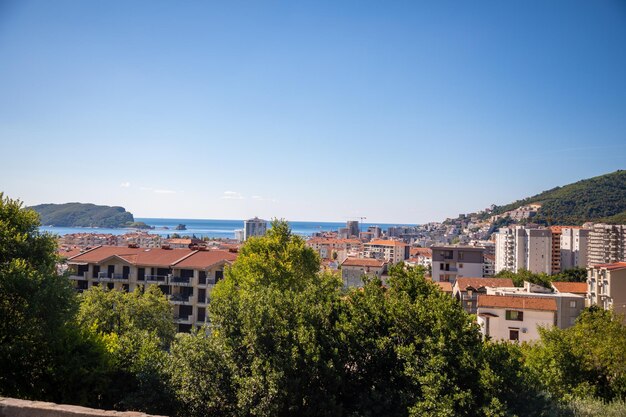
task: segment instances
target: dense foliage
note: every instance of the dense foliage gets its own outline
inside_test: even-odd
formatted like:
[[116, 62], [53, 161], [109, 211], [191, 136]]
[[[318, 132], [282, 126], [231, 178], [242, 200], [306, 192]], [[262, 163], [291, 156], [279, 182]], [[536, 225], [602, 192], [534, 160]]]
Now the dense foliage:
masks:
[[125, 227], [133, 224], [134, 218], [132, 214], [128, 212], [122, 207], [101, 206], [92, 204], [76, 203], [68, 203], [64, 204], [43, 204], [31, 207], [30, 208], [40, 214], [41, 224], [64, 227], [105, 227], [112, 228]]
[[533, 203], [541, 203], [542, 206], [538, 214], [532, 221], [547, 224], [578, 225], [588, 221], [622, 222], [626, 217], [626, 170], [619, 170], [615, 172], [592, 178], [579, 181], [575, 183], [549, 190], [536, 195], [507, 205], [496, 207], [493, 214], [499, 214]]
[[585, 282], [587, 278], [587, 271], [583, 268], [572, 268], [553, 275], [549, 275], [545, 273], [534, 273], [525, 269], [521, 269], [516, 272], [512, 272], [507, 270], [500, 271], [495, 277], [502, 278], [510, 278], [516, 287], [523, 287], [524, 281], [550, 288], [552, 282]]
[[286, 223], [277, 221], [266, 237], [249, 239], [238, 259], [211, 294], [210, 315], [211, 325], [188, 334], [174, 334], [171, 306], [157, 287], [139, 288], [131, 294], [95, 287], [76, 297], [65, 279], [55, 274], [54, 240], [37, 232], [37, 216], [31, 211], [22, 210], [17, 202], [0, 198], [0, 314], [0, 395], [180, 416], [561, 416], [624, 415], [626, 391], [626, 327], [608, 311], [587, 310], [571, 329], [543, 329], [539, 343], [528, 345], [483, 341], [472, 317], [466, 314], [458, 303], [424, 278], [422, 268], [393, 267], [384, 286], [379, 279], [367, 279], [363, 288], [344, 290], [337, 276], [319, 272], [319, 258], [300, 238], [291, 234]]

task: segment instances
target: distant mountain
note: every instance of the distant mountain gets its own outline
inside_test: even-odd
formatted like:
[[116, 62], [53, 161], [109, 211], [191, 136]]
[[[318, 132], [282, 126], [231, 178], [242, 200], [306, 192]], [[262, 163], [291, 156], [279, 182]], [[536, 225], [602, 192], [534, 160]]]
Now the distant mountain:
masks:
[[555, 225], [579, 225], [588, 221], [614, 223], [626, 223], [626, 170], [619, 170], [612, 173], [579, 181], [575, 183], [545, 191], [537, 195], [502, 206], [497, 206], [491, 214], [500, 214], [533, 203], [540, 203], [541, 207], [536, 216], [531, 219], [535, 223]]
[[64, 227], [105, 227], [110, 228], [131, 227], [142, 227], [142, 224], [135, 223], [133, 215], [122, 207], [112, 206], [101, 206], [92, 204], [78, 203], [66, 203], [64, 204], [44, 204], [28, 207], [39, 213], [42, 225], [46, 225]]

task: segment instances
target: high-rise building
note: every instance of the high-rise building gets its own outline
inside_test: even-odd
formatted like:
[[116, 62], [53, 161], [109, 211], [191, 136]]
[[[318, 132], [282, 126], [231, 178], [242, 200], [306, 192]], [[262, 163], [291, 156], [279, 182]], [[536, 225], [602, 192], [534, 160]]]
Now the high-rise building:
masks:
[[578, 227], [564, 227], [561, 229], [560, 248], [560, 270], [562, 271], [579, 267], [585, 268], [587, 266], [588, 254], [589, 230]]
[[435, 282], [450, 282], [454, 283], [459, 277], [477, 277], [479, 278], [483, 276], [484, 258], [484, 248], [480, 247], [466, 246], [439, 246], [431, 248], [432, 252], [432, 280]]
[[496, 235], [496, 251], [495, 272], [497, 273], [503, 270], [516, 272], [520, 269], [525, 269], [535, 273], [543, 273], [550, 274], [552, 270], [552, 235], [550, 229], [533, 229], [522, 226], [513, 226], [515, 227], [501, 228]]
[[601, 224], [594, 224], [589, 234], [588, 261], [589, 266], [600, 264], [605, 264], [617, 262], [626, 261], [626, 225], [609, 225]]
[[262, 236], [266, 234], [267, 228], [267, 221], [255, 217], [255, 218], [244, 221], [244, 241], [249, 239], [250, 237], [257, 236]]
[[359, 222], [357, 221], [351, 220], [353, 221], [347, 221], [346, 226], [347, 227], [349, 232], [349, 236], [353, 236], [358, 237], [359, 235]]

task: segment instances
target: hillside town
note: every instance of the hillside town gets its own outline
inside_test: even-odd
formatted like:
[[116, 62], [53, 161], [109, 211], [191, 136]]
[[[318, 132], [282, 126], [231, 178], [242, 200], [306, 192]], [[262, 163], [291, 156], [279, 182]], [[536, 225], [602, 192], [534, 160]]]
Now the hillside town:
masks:
[[[554, 326], [565, 328], [572, 326], [585, 306], [598, 306], [622, 314], [626, 313], [626, 225], [587, 223], [582, 226], [539, 226], [531, 223], [521, 224], [535, 215], [539, 205], [529, 205], [503, 214], [484, 217], [490, 210], [426, 225], [388, 227], [370, 226], [364, 231], [359, 221], [349, 221], [337, 231], [320, 231], [306, 238], [306, 245], [319, 255], [322, 269], [338, 274], [345, 288], [362, 286], [366, 278], [378, 278], [385, 284], [390, 266], [403, 262], [406, 266], [423, 268], [426, 277], [459, 302], [468, 313], [475, 315], [485, 337], [524, 342], [538, 339], [538, 326]], [[235, 239], [200, 239], [188, 236], [167, 238], [144, 232], [134, 232], [121, 235], [83, 233], [61, 236], [59, 253], [77, 292], [99, 285], [131, 292], [139, 285], [157, 284], [174, 307], [177, 330], [185, 333], [207, 321], [206, 309], [212, 287], [224, 276], [224, 270], [236, 260], [240, 246], [248, 239], [265, 234], [269, 226], [266, 220], [255, 218], [244, 221], [242, 230], [237, 230]], [[523, 271], [551, 276], [573, 269], [587, 269], [587, 282], [551, 282], [549, 287], [527, 282], [517, 288], [509, 278], [496, 278], [503, 273]], [[492, 230], [497, 220], [515, 219], [515, 224]]]

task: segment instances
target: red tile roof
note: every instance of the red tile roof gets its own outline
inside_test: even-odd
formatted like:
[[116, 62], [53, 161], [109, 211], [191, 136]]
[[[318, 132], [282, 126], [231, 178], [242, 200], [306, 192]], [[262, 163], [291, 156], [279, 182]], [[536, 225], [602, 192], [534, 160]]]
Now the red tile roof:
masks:
[[618, 262], [614, 263], [606, 264], [601, 264], [593, 265], [594, 268], [599, 269], [606, 269], [610, 271], [614, 270], [618, 270], [626, 268], [626, 262]]
[[456, 284], [460, 291], [466, 291], [470, 287], [476, 289], [483, 287], [513, 287], [514, 284], [510, 278], [483, 278], [461, 277], [456, 280]]
[[452, 293], [452, 284], [449, 282], [437, 282], [434, 284], [437, 284], [443, 292], [450, 293]]
[[557, 307], [555, 299], [550, 297], [537, 297], [515, 296], [489, 295], [478, 295], [477, 308], [507, 308], [525, 310], [552, 311], [557, 311]]
[[346, 258], [341, 265], [344, 266], [359, 266], [378, 267], [382, 267], [385, 263], [384, 261], [375, 259], [367, 258]]
[[[111, 258], [116, 257], [134, 265], [141, 265], [159, 267], [207, 268], [217, 263], [221, 259], [231, 261], [236, 258], [236, 254], [230, 252], [217, 250], [215, 251], [198, 251], [187, 249], [133, 248], [109, 246], [100, 246], [93, 249], [68, 259], [70, 263], [99, 263]], [[191, 256], [196, 258], [190, 261]]]
[[552, 282], [552, 285], [558, 292], [563, 293], [586, 294], [587, 290], [587, 283], [583, 282]]
[[378, 240], [373, 240], [365, 244], [366, 245], [390, 246], [409, 246], [405, 243], [400, 241], [391, 240], [387, 240], [377, 239]]
[[419, 256], [432, 257], [432, 250], [429, 248], [421, 248], [413, 247], [415, 248], [410, 248], [410, 255], [413, 256]]
[[201, 269], [208, 268], [223, 261], [232, 262], [237, 258], [237, 254], [228, 251], [220, 250], [213, 250], [209, 251], [198, 251], [175, 265], [176, 268]]

